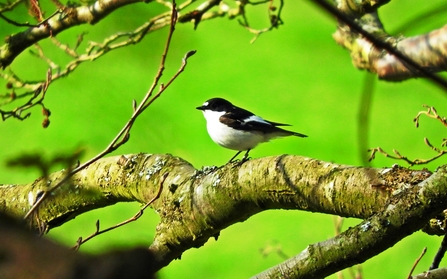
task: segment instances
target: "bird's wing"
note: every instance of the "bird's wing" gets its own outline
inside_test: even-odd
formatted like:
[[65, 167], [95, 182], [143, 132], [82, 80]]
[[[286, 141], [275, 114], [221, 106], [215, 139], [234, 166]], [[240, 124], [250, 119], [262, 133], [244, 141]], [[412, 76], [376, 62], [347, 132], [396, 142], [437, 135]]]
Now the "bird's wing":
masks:
[[248, 131], [254, 131], [266, 134], [270, 133], [283, 136], [292, 135], [300, 137], [307, 137], [307, 135], [290, 131], [277, 127], [278, 126], [289, 126], [291, 125], [268, 121], [251, 113], [247, 111], [243, 111], [241, 112], [230, 112], [226, 113], [219, 118], [219, 121], [237, 130]]
[[[224, 124], [228, 125], [228, 126], [238, 130], [251, 131], [257, 131], [267, 133], [277, 132], [280, 128], [275, 127], [277, 123], [267, 121], [246, 111], [239, 112], [241, 113], [233, 112], [229, 112], [221, 116], [219, 120]], [[286, 125], [285, 123], [281, 125]]]

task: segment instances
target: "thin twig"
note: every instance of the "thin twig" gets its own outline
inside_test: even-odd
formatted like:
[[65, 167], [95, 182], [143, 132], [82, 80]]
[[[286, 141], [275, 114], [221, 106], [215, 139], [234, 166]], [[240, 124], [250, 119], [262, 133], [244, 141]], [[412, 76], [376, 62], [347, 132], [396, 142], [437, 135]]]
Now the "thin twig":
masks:
[[194, 20], [194, 30], [196, 30], [203, 17], [204, 14], [206, 13], [215, 6], [217, 6], [220, 4], [221, 0], [210, 0], [206, 1], [202, 4], [196, 9], [191, 11], [184, 14], [178, 18], [178, 21], [182, 23], [187, 22]]
[[423, 247], [425, 248], [423, 249], [421, 254], [420, 255], [415, 261], [411, 269], [407, 278], [407, 279], [411, 279], [412, 275], [412, 274], [414, 271], [414, 270], [422, 258], [425, 254], [427, 250], [427, 247]]
[[6, 3], [0, 3], [0, 14], [4, 13], [4, 12], [13, 10], [16, 6], [23, 2], [25, 2], [25, 0], [16, 0], [13, 2], [9, 2], [9, 1]]
[[[271, 0], [266, 1], [252, 2], [248, 1], [244, 3], [240, 3], [240, 15], [242, 15], [243, 21], [239, 20], [238, 23], [251, 33], [255, 34], [254, 38], [249, 43], [254, 43], [258, 39], [261, 34], [268, 32], [274, 29], [279, 27], [279, 25], [283, 24], [281, 17], [282, 10], [284, 5], [284, 1], [280, 0], [280, 2], [277, 14], [271, 13], [277, 9], [273, 7], [273, 1]], [[260, 4], [269, 3], [268, 9], [268, 13], [271, 26], [261, 29], [255, 29], [250, 26], [246, 17], [245, 12], [245, 3], [247, 4], [256, 5]]]
[[[167, 55], [177, 19], [177, 14], [175, 1], [173, 0], [173, 7], [171, 17], [171, 25], [165, 47], [163, 52], [159, 69], [149, 90], [138, 107], [134, 110], [133, 114], [121, 130], [104, 150], [86, 162], [75, 168], [55, 185], [46, 191], [51, 193], [69, 180], [74, 174], [87, 167], [101, 158], [115, 150], [125, 143], [126, 143], [130, 136], [130, 131], [137, 117], [164, 92], [169, 85], [177, 78], [187, 65], [187, 59], [195, 53], [195, 51], [188, 52], [183, 58], [181, 67], [173, 77], [169, 81], [166, 85], [162, 87], [156, 95], [151, 99], [150, 99], [163, 73], [164, 68]], [[33, 211], [41, 204], [47, 195], [43, 195], [43, 198], [37, 201], [27, 213], [24, 218], [28, 218]]]
[[34, 91], [30, 99], [26, 103], [15, 109], [9, 112], [5, 112], [0, 109], [0, 114], [3, 121], [10, 117], [14, 117], [20, 120], [23, 120], [30, 116], [29, 112], [22, 117], [22, 112], [23, 112], [37, 105], [43, 105], [43, 103], [47, 89], [52, 80], [52, 75], [51, 68], [49, 68], [46, 76], [46, 80], [40, 83]]
[[444, 235], [443, 239], [441, 243], [440, 247], [437, 252], [430, 267], [429, 266], [429, 270], [431, 270], [439, 268], [439, 265], [444, 256], [446, 251], [447, 251], [447, 235]]
[[419, 119], [421, 115], [425, 115], [431, 118], [439, 120], [443, 125], [447, 127], [447, 119], [444, 117], [439, 116], [435, 108], [436, 107], [431, 106], [431, 107], [427, 105], [424, 105], [422, 106], [427, 108], [427, 111], [420, 111], [416, 116], [413, 121], [415, 122], [416, 127], [419, 127]]
[[165, 173], [164, 173], [160, 182], [159, 188], [157, 194], [138, 211], [135, 215], [128, 219], [113, 226], [107, 228], [103, 230], [100, 230], [100, 223], [98, 219], [96, 223], [95, 222], [96, 230], [96, 231], [89, 236], [84, 239], [81, 238], [83, 237], [78, 238], [76, 245], [71, 248], [77, 251], [80, 247], [81, 245], [95, 237], [99, 235], [107, 232], [127, 224], [135, 221], [139, 219], [143, 214], [145, 209], [149, 206], [156, 200], [159, 198], [163, 189], [163, 185], [165, 180], [169, 173], [167, 172]]
[[[54, 69], [54, 73], [52, 77], [52, 81], [68, 76], [72, 72], [80, 65], [85, 62], [94, 60], [113, 50], [140, 42], [148, 32], [160, 29], [165, 26], [168, 18], [170, 23], [171, 11], [154, 17], [150, 21], [145, 23], [131, 32], [125, 32], [114, 34], [106, 39], [101, 43], [90, 42], [84, 54], [78, 55], [75, 51], [83, 37], [83, 33], [79, 37], [73, 50], [66, 45], [58, 43], [53, 37], [53, 42], [62, 50], [74, 58], [74, 59], [67, 63], [64, 68], [54, 64], [51, 60], [44, 56], [43, 51], [39, 49], [37, 56], [47, 62]], [[36, 88], [40, 88], [45, 81], [37, 82], [24, 82], [9, 70], [11, 74], [0, 72], [0, 77], [7, 81], [11, 88], [18, 88], [31, 90], [20, 94], [14, 92], [14, 98], [10, 98], [3, 103], [10, 103], [18, 99], [33, 95]], [[28, 103], [9, 111], [0, 110], [3, 121], [11, 117], [21, 120], [26, 119], [30, 114], [23, 116], [20, 113], [33, 107], [34, 105], [28, 106]], [[128, 39], [122, 40], [123, 37]]]
[[382, 154], [386, 157], [391, 158], [397, 160], [402, 160], [411, 165], [409, 166], [427, 164], [433, 161], [446, 154], [447, 154], [447, 150], [441, 150], [434, 147], [430, 144], [427, 138], [424, 138], [425, 143], [434, 151], [439, 150], [439, 153], [435, 156], [431, 158], [427, 159], [416, 159], [412, 160], [410, 159], [406, 156], [401, 155], [397, 150], [393, 149], [393, 153], [396, 155], [392, 155], [388, 153], [381, 148], [379, 147], [368, 149], [369, 152], [371, 152], [369, 159], [369, 161], [371, 161], [375, 158], [375, 154], [378, 152]]
[[[438, 154], [428, 159], [416, 159], [412, 160], [405, 156], [401, 155], [398, 151], [393, 149], [393, 153], [396, 155], [391, 155], [379, 147], [375, 148], [368, 149], [371, 153], [369, 158], [369, 162], [375, 158], [375, 154], [378, 152], [382, 154], [386, 157], [398, 160], [403, 160], [410, 164], [411, 166], [416, 165], [427, 164], [447, 154], [447, 150], [440, 149], [432, 145], [428, 139], [429, 138], [424, 138], [424, 143], [431, 149]], [[415, 127], [419, 127], [419, 119], [421, 115], [425, 115], [433, 119], [437, 119], [445, 126], [447, 126], [447, 121], [445, 117], [439, 116], [435, 108], [426, 105], [422, 105], [429, 110], [419, 112], [413, 120], [417, 126]], [[441, 144], [443, 147], [447, 145], [447, 139], [444, 138]]]

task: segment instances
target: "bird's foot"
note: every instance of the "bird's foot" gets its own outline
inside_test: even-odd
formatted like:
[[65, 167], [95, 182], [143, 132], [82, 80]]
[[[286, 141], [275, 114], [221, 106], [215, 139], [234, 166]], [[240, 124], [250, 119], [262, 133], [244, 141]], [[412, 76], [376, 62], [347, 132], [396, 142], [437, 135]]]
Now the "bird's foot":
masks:
[[232, 168], [240, 166], [244, 163], [250, 159], [250, 157], [248, 157], [250, 149], [248, 149], [245, 154], [242, 160], [235, 160], [235, 158], [243, 151], [239, 151], [236, 155], [231, 158], [227, 164], [236, 164]]
[[251, 159], [250, 157], [245, 157], [240, 160], [234, 160], [227, 163], [228, 164], [233, 164], [232, 168], [235, 168], [240, 166]]

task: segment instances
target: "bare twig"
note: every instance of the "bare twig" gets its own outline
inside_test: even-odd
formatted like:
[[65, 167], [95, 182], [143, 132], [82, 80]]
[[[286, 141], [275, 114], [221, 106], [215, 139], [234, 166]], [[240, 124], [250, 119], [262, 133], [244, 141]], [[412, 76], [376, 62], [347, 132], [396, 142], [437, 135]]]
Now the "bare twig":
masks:
[[381, 148], [379, 147], [368, 149], [371, 153], [369, 158], [369, 162], [375, 159], [375, 154], [378, 152], [382, 154], [386, 157], [388, 157], [397, 160], [402, 160], [411, 165], [409, 166], [427, 164], [433, 161], [446, 154], [447, 150], [441, 150], [431, 145], [427, 138], [424, 138], [425, 143], [433, 150], [439, 153], [435, 156], [431, 158], [427, 159], [416, 159], [412, 160], [410, 159], [406, 156], [401, 155], [397, 150], [393, 149], [393, 153], [396, 155], [392, 155], [388, 153]]
[[[4, 111], [0, 110], [0, 114], [3, 121], [9, 117], [13, 117], [18, 119], [23, 120], [30, 116], [29, 112], [23, 116], [22, 113], [37, 105], [43, 105], [43, 103], [47, 89], [52, 80], [52, 74], [51, 69], [48, 69], [45, 81], [36, 85], [38, 86], [32, 91], [34, 92], [27, 93], [33, 96], [29, 99], [26, 103], [15, 109], [11, 111]], [[16, 95], [14, 98], [18, 98]]]
[[206, 1], [196, 9], [187, 13], [183, 15], [178, 18], [178, 21], [182, 23], [185, 22], [194, 21], [194, 29], [198, 29], [197, 28], [204, 14], [209, 10], [215, 6], [220, 5], [218, 4], [222, 1], [220, 0], [208, 0], [210, 1]]
[[427, 250], [427, 246], [426, 248], [425, 246], [420, 255], [415, 261], [411, 269], [407, 278], [410, 279], [412, 278], [412, 274], [414, 271], [414, 270], [422, 258], [425, 254]]
[[37, 50], [37, 53], [33, 51], [30, 51], [32, 55], [33, 55], [47, 63], [50, 67], [51, 69], [55, 69], [57, 72], [57, 70], [59, 67], [56, 63], [51, 60], [51, 59], [44, 55], [43, 49], [41, 48], [39, 44], [35, 44], [34, 46]]
[[64, 44], [54, 37], [51, 38], [51, 40], [55, 46], [56, 46], [66, 53], [70, 56], [74, 58], [78, 58], [79, 55], [77, 54], [75, 50], [79, 45], [81, 42], [85, 33], [81, 33], [78, 37], [78, 39], [74, 48], [70, 48], [67, 44]]
[[[368, 141], [369, 117], [370, 119], [371, 107], [372, 103], [371, 100], [375, 85], [376, 81], [375, 76], [371, 73], [366, 73], [363, 83], [363, 88], [361, 96], [361, 101], [359, 105], [358, 115], [358, 135], [359, 155], [363, 165], [368, 165], [368, 158], [364, 154], [364, 150], [367, 150]], [[447, 3], [442, 3], [442, 4], [431, 9], [430, 10], [417, 15], [416, 16], [401, 24], [400, 27], [395, 28], [394, 34], [398, 33], [402, 33], [406, 31], [411, 27], [416, 25], [421, 22], [421, 21], [438, 14], [443, 13], [447, 10]], [[420, 112], [414, 120], [416, 123], [416, 127], [418, 127], [418, 119], [420, 114], [425, 112]], [[425, 107], [429, 106], [424, 105]]]
[[431, 270], [439, 268], [439, 265], [444, 256], [446, 251], [447, 251], [447, 235], [444, 235], [443, 239], [441, 243], [440, 247], [437, 252], [430, 267], [429, 266], [429, 270]]
[[139, 219], [143, 214], [145, 209], [149, 206], [156, 200], [159, 198], [162, 191], [164, 182], [169, 173], [167, 172], [163, 174], [163, 175], [160, 182], [159, 188], [156, 195], [139, 210], [135, 215], [128, 219], [113, 226], [107, 228], [103, 230], [100, 230], [100, 222], [98, 219], [95, 224], [96, 228], [96, 231], [89, 236], [84, 239], [81, 237], [79, 237], [76, 244], [72, 249], [77, 250], [79, 249], [81, 245], [95, 237], [99, 235], [120, 227], [127, 224], [135, 221]]
[[[92, 61], [101, 57], [110, 51], [138, 43], [150, 32], [160, 29], [165, 26], [170, 24], [171, 16], [171, 12], [164, 12], [154, 17], [134, 30], [129, 32], [122, 32], [114, 34], [106, 38], [101, 42], [89, 42], [87, 47], [84, 53], [77, 53], [76, 50], [83, 39], [83, 34], [80, 35], [74, 47], [70, 47], [66, 44], [60, 42], [52, 36], [50, 36], [52, 43], [73, 58], [65, 65], [58, 65], [45, 56], [43, 49], [38, 49], [37, 56], [47, 62], [53, 70], [52, 82], [67, 76], [81, 65], [82, 63]], [[235, 17], [241, 15], [241, 9], [232, 9], [226, 4], [221, 1], [210, 0], [201, 5], [191, 12], [186, 12], [177, 20], [180, 22], [190, 20], [192, 15], [200, 18], [200, 20], [205, 20], [226, 15], [227, 14], [231, 17]], [[13, 92], [5, 94], [3, 104], [11, 103], [21, 98], [32, 96], [35, 90], [42, 85], [45, 81], [35, 82], [31, 82], [22, 80], [14, 74], [0, 72], [0, 76], [9, 84]], [[59, 1], [54, 1], [58, 9], [48, 18], [36, 25], [30, 25], [29, 33], [37, 32], [34, 28], [45, 24], [49, 24], [51, 29], [55, 34], [64, 30], [53, 30], [52, 24], [58, 21], [65, 20], [72, 17], [73, 21], [82, 20], [82, 18], [76, 18], [75, 15], [85, 11], [80, 7], [75, 8], [62, 5]], [[15, 112], [17, 111], [22, 112], [25, 105], [21, 105], [12, 110], [8, 111], [0, 110], [4, 120], [10, 118], [25, 119], [30, 115], [28, 114], [24, 117]], [[253, 2], [246, 2], [253, 5], [269, 3], [269, 15], [277, 8], [272, 7], [273, 0]], [[196, 1], [186, 1], [177, 7], [177, 11], [183, 11]], [[277, 26], [280, 21], [279, 12], [278, 15], [271, 15], [272, 25], [275, 21]], [[168, 1], [159, 0], [157, 2], [171, 9], [173, 5]], [[95, 13], [95, 20], [102, 18], [105, 11]], [[64, 28], [70, 28], [73, 22], [68, 23], [57, 24], [57, 26], [64, 26]], [[106, 6], [112, 10], [121, 6], [117, 3]], [[134, 0], [124, 0], [127, 4], [139, 2]], [[210, 11], [211, 7], [219, 6], [218, 11]], [[60, 20], [53, 17], [57, 14], [61, 14]], [[16, 38], [13, 43], [17, 43]], [[45, 38], [41, 37], [38, 41]], [[195, 21], [197, 25], [199, 20]], [[33, 106], [27, 107], [27, 110]], [[34, 1], [37, 6], [38, 2]], [[19, 33], [18, 36], [24, 35]], [[280, 9], [282, 9], [282, 3]]]
[[[156, 30], [166, 25], [166, 21], [171, 19], [171, 13], [164, 13], [157, 16], [131, 32], [124, 32], [115, 34], [107, 38], [101, 43], [90, 42], [84, 54], [78, 55], [75, 50], [83, 39], [83, 33], [79, 37], [73, 50], [66, 45], [61, 43], [54, 38], [52, 38], [53, 43], [62, 50], [74, 58], [64, 68], [56, 64], [45, 56], [42, 49], [36, 45], [38, 51], [35, 55], [46, 62], [54, 71], [51, 82], [67, 76], [72, 72], [80, 65], [85, 62], [92, 61], [102, 56], [110, 51], [133, 44], [140, 42], [148, 32]], [[10, 84], [12, 88], [18, 88], [27, 89], [31, 90], [20, 94], [15, 93], [13, 98], [9, 98], [3, 104], [10, 103], [15, 100], [33, 95], [35, 91], [45, 83], [45, 81], [37, 82], [26, 82], [22, 80], [10, 71], [9, 73], [0, 72], [0, 76]], [[28, 102], [10, 111], [0, 110], [3, 120], [12, 117], [22, 120], [30, 116], [30, 113], [23, 117], [17, 112], [22, 112], [29, 109], [35, 105]], [[128, 39], [123, 40], [124, 37]]]
[[[170, 79], [166, 85], [161, 87], [158, 93], [152, 96], [163, 73], [165, 67], [165, 63], [171, 40], [174, 31], [177, 18], [177, 14], [175, 1], [173, 1], [173, 7], [171, 17], [171, 25], [164, 51], [161, 60], [158, 71], [150, 88], [139, 105], [134, 111], [130, 118], [121, 130], [104, 150], [86, 162], [73, 169], [70, 173], [47, 191], [50, 193], [68, 181], [74, 174], [87, 167], [99, 159], [112, 152], [128, 141], [130, 135], [130, 131], [137, 117], [155, 101], [183, 71], [187, 64], [187, 59], [195, 53], [195, 51], [190, 51], [184, 56], [181, 67], [174, 76]], [[47, 195], [46, 193], [27, 213], [24, 218], [28, 218], [33, 211], [38, 207]]]
[[0, 14], [4, 13], [4, 12], [13, 10], [18, 4], [25, 2], [25, 0], [16, 0], [12, 2], [7, 1], [9, 2], [5, 3], [0, 3]]
[[[427, 159], [418, 159], [412, 160], [405, 156], [401, 155], [398, 151], [393, 149], [393, 153], [396, 155], [391, 155], [379, 147], [375, 148], [368, 149], [371, 153], [369, 158], [369, 162], [375, 158], [375, 154], [378, 152], [382, 154], [386, 157], [398, 160], [403, 160], [410, 164], [411, 166], [416, 165], [426, 164], [431, 162], [437, 159], [446, 154], [447, 154], [447, 150], [440, 149], [432, 145], [428, 139], [429, 138], [424, 138], [424, 143], [437, 154], [431, 158]], [[426, 105], [422, 105], [429, 110], [419, 112], [413, 121], [414, 121], [417, 127], [419, 127], [419, 119], [421, 115], [425, 115], [433, 119], [437, 119], [445, 126], [447, 126], [447, 121], [445, 117], [439, 116], [435, 108]], [[443, 138], [441, 146], [445, 147], [447, 144], [447, 139]]]
[[427, 108], [427, 111], [422, 111], [417, 114], [413, 121], [415, 122], [416, 127], [419, 127], [419, 119], [421, 115], [425, 115], [431, 118], [439, 120], [443, 125], [447, 127], [447, 119], [444, 117], [439, 116], [436, 110], [433, 106], [424, 105], [422, 106]]
[[[28, 23], [29, 22], [21, 23], [17, 22], [8, 18], [0, 12], [0, 18], [7, 22], [9, 24], [20, 27], [28, 27], [35, 26]], [[19, 2], [18, 0], [17, 2]]]
[[[273, 0], [267, 0], [269, 1], [264, 1], [252, 2], [248, 1], [244, 2], [242, 1], [238, 4], [240, 4], [240, 15], [242, 15], [243, 20], [239, 20], [238, 22], [251, 33], [255, 34], [255, 37], [249, 43], [254, 43], [261, 34], [268, 32], [278, 27], [283, 24], [281, 17], [282, 10], [284, 5], [284, 1], [280, 0], [279, 8], [273, 7]], [[269, 3], [268, 9], [268, 13], [271, 26], [261, 29], [255, 29], [250, 26], [247, 19], [245, 15], [245, 5], [248, 4], [254, 5], [263, 4], [265, 3]], [[277, 13], [272, 13], [277, 10]]]

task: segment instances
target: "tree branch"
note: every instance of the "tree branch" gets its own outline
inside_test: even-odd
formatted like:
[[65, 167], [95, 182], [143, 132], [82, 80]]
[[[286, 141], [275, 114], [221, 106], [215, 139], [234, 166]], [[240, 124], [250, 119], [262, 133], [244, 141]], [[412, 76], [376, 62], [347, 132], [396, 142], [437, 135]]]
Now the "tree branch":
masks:
[[100, 255], [93, 256], [80, 253], [75, 253], [62, 245], [56, 244], [49, 240], [44, 238], [39, 238], [33, 233], [26, 229], [22, 224], [18, 224], [0, 212], [0, 254], [2, 255], [0, 269], [0, 275], [2, 279], [21, 278], [48, 279], [74, 278], [79, 279], [112, 279], [116, 278], [137, 279], [150, 279], [155, 278], [154, 274], [155, 270], [153, 265], [154, 257], [151, 252], [142, 247], [123, 251], [115, 251]]
[[0, 49], [0, 68], [4, 68], [10, 64], [15, 58], [18, 55], [24, 50], [42, 39], [57, 35], [59, 33], [74, 26], [85, 24], [94, 24], [115, 10], [126, 5], [141, 2], [141, 0], [99, 0], [88, 6], [70, 7], [65, 7], [64, 9], [60, 10], [53, 16], [38, 25], [28, 28], [26, 31], [14, 34], [6, 38], [6, 43]]
[[378, 16], [376, 8], [389, 1], [380, 1], [371, 5], [370, 1], [364, 1], [355, 9], [347, 9], [346, 0], [335, 0], [337, 6], [340, 10], [323, 0], [315, 0], [318, 4], [332, 14], [336, 16], [339, 21], [339, 25], [336, 32], [333, 36], [336, 42], [350, 51], [353, 63], [356, 67], [378, 74], [379, 78], [392, 81], [399, 81], [410, 78], [419, 77], [427, 77], [447, 91], [447, 81], [433, 72], [447, 70], [445, 34], [447, 33], [447, 25], [440, 29], [433, 31], [428, 34], [409, 38], [393, 37], [386, 33]]
[[[56, 190], [49, 199], [45, 199], [34, 216], [32, 227], [38, 227], [44, 224], [49, 229], [60, 225], [88, 210], [111, 205], [120, 201], [135, 201], [146, 203], [157, 194], [161, 180], [165, 178], [162, 194], [150, 205], [161, 217], [154, 241], [150, 248], [155, 254], [160, 268], [177, 258], [188, 249], [201, 246], [211, 237], [216, 237], [220, 231], [233, 224], [247, 219], [254, 214], [270, 209], [291, 209], [327, 213], [342, 216], [366, 219], [381, 211], [389, 201], [402, 196], [401, 191], [414, 191], [423, 189], [418, 184], [432, 174], [426, 171], [416, 171], [398, 167], [379, 169], [344, 166], [296, 156], [277, 156], [248, 161], [240, 166], [228, 165], [218, 169], [214, 168], [196, 170], [188, 163], [179, 158], [168, 155], [128, 155], [124, 165], [118, 156], [99, 160], [73, 176], [71, 184], [63, 186]], [[43, 192], [65, 176], [64, 172], [60, 171], [49, 176], [47, 184], [41, 179], [27, 185], [0, 185], [0, 210], [22, 217], [37, 200], [28, 198], [41, 196]], [[423, 225], [418, 222], [412, 229], [417, 230]], [[375, 226], [375, 221], [370, 220], [371, 226]], [[434, 209], [430, 206], [435, 214], [438, 208]]]
[[413, 187], [402, 188], [400, 193], [391, 196], [383, 210], [379, 211], [356, 226], [329, 240], [308, 246], [302, 253], [281, 264], [266, 271], [253, 278], [298, 278], [302, 279], [313, 278], [323, 278], [335, 272], [350, 266], [361, 263], [391, 247], [405, 237], [420, 229], [433, 217], [445, 208], [445, 199], [447, 199], [447, 167], [443, 166], [429, 178], [423, 182]]

